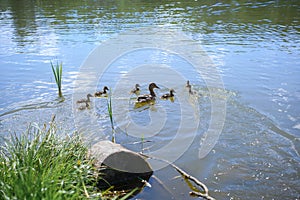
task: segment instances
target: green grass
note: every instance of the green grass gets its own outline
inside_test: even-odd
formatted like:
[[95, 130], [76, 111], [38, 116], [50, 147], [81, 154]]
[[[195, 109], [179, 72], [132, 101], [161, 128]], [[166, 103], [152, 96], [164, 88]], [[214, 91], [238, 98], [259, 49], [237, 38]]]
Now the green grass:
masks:
[[62, 63], [58, 64], [60, 63], [57, 62], [55, 67], [52, 62], [50, 62], [51, 64], [52, 69], [55, 79], [58, 89], [58, 93], [59, 97], [63, 97], [62, 92]]
[[44, 127], [42, 129], [35, 125], [31, 125], [26, 132], [19, 137], [14, 135], [1, 146], [0, 157], [0, 199], [27, 199], [38, 200], [42, 199], [46, 200], [61, 199], [98, 199], [102, 196], [95, 186], [97, 180], [94, 169], [92, 166], [92, 160], [89, 160], [86, 155], [88, 150], [83, 143], [81, 137], [76, 133], [72, 137], [64, 138], [58, 137], [55, 125], [52, 122], [49, 128]]
[[109, 190], [101, 191], [96, 187], [97, 182], [100, 177], [93, 165], [93, 160], [87, 156], [88, 152], [88, 148], [84, 144], [79, 134], [74, 133], [73, 136], [63, 138], [62, 135], [57, 134], [57, 129], [53, 119], [49, 126], [41, 128], [34, 124], [30, 125], [28, 129], [19, 137], [13, 135], [2, 144], [0, 151], [0, 199], [7, 200], [15, 199], [46, 200], [69, 199], [67, 200], [80, 199], [115, 199], [124, 200], [130, 198], [136, 189], [127, 193]]

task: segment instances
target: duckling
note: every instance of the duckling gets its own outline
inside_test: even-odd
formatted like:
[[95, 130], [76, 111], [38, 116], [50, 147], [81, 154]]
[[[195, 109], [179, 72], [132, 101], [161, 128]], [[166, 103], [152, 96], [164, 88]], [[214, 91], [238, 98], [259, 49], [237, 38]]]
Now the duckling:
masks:
[[150, 93], [151, 94], [147, 94], [138, 96], [136, 102], [139, 103], [143, 103], [150, 102], [154, 100], [155, 100], [156, 95], [154, 91], [155, 88], [160, 89], [155, 83], [150, 83], [148, 88]]
[[130, 93], [133, 94], [139, 95], [140, 93], [140, 87], [139, 89], [140, 85], [138, 84], [136, 84], [134, 89], [132, 89]]
[[78, 110], [84, 110], [88, 108], [90, 108], [89, 102], [86, 101], [85, 103], [84, 101], [85, 105], [80, 105], [82, 106], [78, 107]]
[[188, 80], [186, 84], [187, 89], [188, 87], [189, 94], [193, 95], [194, 93], [191, 88], [191, 86], [189, 80]]
[[77, 103], [86, 103], [90, 102], [90, 97], [94, 97], [90, 94], [87, 94], [87, 99], [81, 99], [76, 102]]
[[106, 95], [107, 94], [107, 90], [109, 90], [107, 86], [104, 86], [103, 89], [103, 91], [99, 91], [94, 93], [94, 96], [97, 97], [101, 97], [102, 95]]
[[189, 94], [193, 95], [194, 94], [195, 94], [194, 90], [193, 92], [190, 85], [189, 90]]
[[189, 80], [187, 80], [186, 86], [187, 88], [191, 87]]
[[176, 90], [172, 89], [171, 88], [170, 93], [165, 94], [161, 96], [161, 99], [166, 99], [174, 97], [174, 94], [172, 94], [176, 92], [174, 91]]

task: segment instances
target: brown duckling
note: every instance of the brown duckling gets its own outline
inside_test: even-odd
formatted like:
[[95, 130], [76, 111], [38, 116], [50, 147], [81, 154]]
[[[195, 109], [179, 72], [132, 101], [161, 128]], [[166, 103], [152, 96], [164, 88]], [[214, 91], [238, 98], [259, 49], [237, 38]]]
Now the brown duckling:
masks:
[[166, 99], [174, 97], [175, 90], [173, 88], [172, 90], [171, 88], [170, 93], [165, 94], [161, 96], [161, 99]]
[[94, 97], [90, 94], [87, 94], [87, 99], [81, 99], [76, 102], [77, 103], [86, 103], [90, 102], [90, 97]]
[[139, 89], [140, 85], [138, 84], [136, 84], [134, 89], [132, 89], [130, 93], [133, 94], [139, 95], [140, 93], [140, 87]]
[[88, 101], [84, 102], [86, 104], [84, 105], [80, 105], [82, 106], [78, 107], [78, 110], [84, 110], [90, 108], [90, 104], [89, 103], [91, 102], [86, 102]]
[[155, 100], [156, 95], [154, 91], [155, 88], [160, 89], [155, 83], [150, 83], [148, 88], [150, 93], [151, 94], [147, 94], [138, 96], [136, 102], [139, 103], [143, 103], [150, 102], [154, 100]]
[[95, 98], [96, 97], [100, 97], [107, 94], [107, 90], [108, 90], [110, 89], [106, 86], [104, 86], [103, 89], [103, 91], [99, 91], [94, 93]]
[[194, 93], [191, 88], [191, 86], [189, 80], [188, 80], [186, 84], [187, 89], [188, 87], [189, 94], [193, 95]]
[[192, 91], [191, 86], [187, 89], [189, 89], [189, 94], [192, 94], [190, 95], [196, 94], [194, 93], [196, 92]]
[[191, 87], [189, 80], [187, 80], [186, 86], [187, 88]]

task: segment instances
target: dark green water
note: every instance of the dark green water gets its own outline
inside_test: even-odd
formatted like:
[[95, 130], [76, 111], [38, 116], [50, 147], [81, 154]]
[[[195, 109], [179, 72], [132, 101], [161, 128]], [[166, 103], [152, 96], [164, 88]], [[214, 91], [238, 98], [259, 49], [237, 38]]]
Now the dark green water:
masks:
[[[176, 145], [170, 146], [169, 152], [162, 156], [171, 159], [174, 154], [181, 154], [174, 163], [205, 183], [213, 197], [217, 199], [299, 199], [300, 173], [300, 108], [300, 37], [300, 1], [221, 1], [150, 1], [6, 1], [0, 0], [0, 69], [0, 133], [2, 137], [14, 132], [21, 134], [30, 122], [44, 123], [49, 121], [52, 114], [56, 114], [59, 125], [67, 133], [78, 130], [94, 141], [105, 138], [110, 139], [110, 125], [106, 105], [106, 99], [95, 99], [92, 103], [92, 109], [82, 111], [76, 110], [77, 88], [84, 88], [80, 81], [93, 78], [83, 77], [83, 63], [92, 50], [129, 31], [135, 28], [135, 34], [141, 35], [144, 27], [159, 27], [169, 34], [180, 32], [197, 42], [214, 64], [224, 86], [222, 90], [210, 90], [205, 79], [213, 74], [200, 75], [190, 69], [191, 65], [180, 57], [167, 51], [162, 51], [151, 49], [137, 51], [117, 59], [105, 73], [103, 78], [91, 76], [99, 81], [94, 84], [99, 89], [107, 85], [120, 93], [113, 95], [114, 116], [116, 120], [117, 142], [136, 151], [146, 148], [145, 153], [151, 153], [164, 148], [168, 143], [176, 138], [182, 143], [192, 142], [184, 152]], [[189, 189], [180, 178], [175, 178], [178, 174], [168, 166], [154, 172], [155, 176], [163, 182], [164, 187], [154, 177], [150, 181], [152, 187], [144, 189], [136, 198], [143, 199], [195, 199], [188, 195]], [[165, 82], [159, 82], [161, 89], [156, 92], [163, 95], [172, 85], [177, 93], [174, 103], [158, 100], [155, 105], [141, 109], [134, 109], [134, 101], [128, 93], [133, 86], [130, 82], [139, 82], [142, 86], [142, 91], [146, 92], [148, 81], [157, 79], [160, 74], [166, 77]], [[220, 116], [219, 110], [213, 111], [213, 99], [221, 99], [226, 102], [224, 124], [220, 136], [212, 150], [203, 158], [198, 157], [200, 147], [206, 145], [205, 136], [212, 118]], [[200, 97], [191, 99], [184, 88], [185, 83], [168, 74], [160, 73], [158, 69], [149, 74], [131, 75], [136, 66], [146, 65], [151, 69], [153, 62], [169, 66], [190, 81]], [[144, 126], [151, 125], [151, 116], [164, 124], [155, 135], [143, 135], [148, 142], [141, 148], [141, 135], [135, 136], [124, 130], [130, 120]], [[63, 89], [65, 101], [61, 103], [57, 97], [56, 87], [50, 66], [50, 61], [62, 61], [64, 66]], [[181, 126], [183, 134], [174, 135]], [[199, 123], [196, 129], [191, 128], [195, 122]], [[192, 51], [183, 45], [183, 51]], [[185, 44], [184, 40], [175, 42]], [[156, 125], [150, 128], [156, 131]], [[86, 89], [86, 93], [94, 91]], [[184, 113], [192, 109], [192, 113]]]

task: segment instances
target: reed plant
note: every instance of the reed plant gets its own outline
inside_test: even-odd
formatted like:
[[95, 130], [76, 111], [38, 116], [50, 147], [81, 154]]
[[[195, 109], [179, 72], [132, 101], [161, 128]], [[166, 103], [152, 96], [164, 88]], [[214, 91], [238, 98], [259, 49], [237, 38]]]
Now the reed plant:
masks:
[[62, 61], [60, 64], [57, 62], [55, 67], [52, 62], [52, 61], [50, 62], [51, 64], [52, 69], [55, 79], [58, 89], [58, 95], [59, 97], [63, 97], [62, 92]]
[[141, 152], [144, 153], [144, 143], [145, 141], [144, 134], [142, 134], [141, 141]]
[[113, 113], [112, 104], [111, 93], [111, 89], [109, 90], [110, 92], [107, 99], [107, 107], [110, 120], [112, 131], [112, 142], [116, 143], [115, 142], [115, 131], [113, 119]]
[[[61, 199], [111, 199], [113, 196], [105, 197], [104, 192], [99, 191], [96, 186], [99, 177], [95, 176], [96, 171], [92, 164], [93, 161], [87, 157], [87, 148], [84, 144], [81, 137], [77, 134], [67, 138], [57, 135], [57, 129], [54, 123], [51, 123], [49, 129], [45, 126], [41, 128], [34, 124], [30, 126], [26, 132], [20, 136], [13, 135], [1, 146], [0, 157], [0, 199], [25, 199], [38, 200], [42, 199], [46, 200]], [[127, 199], [130, 195], [125, 195], [122, 199]], [[117, 200], [117, 195], [112, 198]]]

